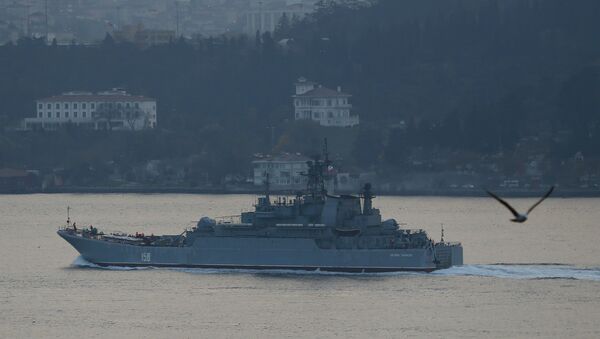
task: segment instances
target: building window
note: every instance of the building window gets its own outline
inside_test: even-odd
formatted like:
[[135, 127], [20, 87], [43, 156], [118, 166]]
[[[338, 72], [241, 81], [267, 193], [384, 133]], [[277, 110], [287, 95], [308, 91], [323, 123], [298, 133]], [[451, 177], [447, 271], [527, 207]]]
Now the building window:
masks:
[[73, 115], [74, 118], [77, 118], [78, 117], [78, 113], [76, 112], [74, 112]]
[[60, 118], [60, 112], [56, 112], [56, 118]]
[[86, 103], [82, 103], [82, 109], [86, 109]]
[[130, 104], [128, 101], [125, 106], [126, 108], [130, 108]]
[[47, 105], [47, 109], [51, 109], [51, 105], [49, 102]]
[[64, 103], [64, 109], [68, 109], [69, 108], [69, 104], [68, 103]]
[[86, 118], [86, 112], [82, 112], [82, 118]]
[[38, 109], [42, 109], [43, 108], [43, 104], [39, 103], [38, 105]]
[[134, 105], [135, 108], [139, 108], [139, 103], [136, 102]]
[[50, 118], [51, 118], [51, 112], [47, 112], [47, 117]]
[[327, 99], [327, 106], [331, 106], [332, 104], [332, 103], [331, 99]]
[[38, 115], [39, 118], [42, 118], [43, 116], [43, 112], [39, 112]]
[[74, 109], [77, 109], [78, 108], [78, 104], [76, 103], [74, 103], [73, 106]]
[[65, 112], [65, 118], [69, 118], [69, 112]]
[[58, 103], [55, 104], [55, 109], [60, 109], [60, 104]]
[[95, 103], [91, 103], [91, 107], [90, 105], [91, 109], [95, 109]]

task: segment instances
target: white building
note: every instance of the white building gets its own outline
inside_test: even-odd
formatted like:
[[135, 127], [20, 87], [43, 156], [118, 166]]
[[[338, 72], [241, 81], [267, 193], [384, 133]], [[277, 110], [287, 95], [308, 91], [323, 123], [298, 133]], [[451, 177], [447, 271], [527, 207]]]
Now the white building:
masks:
[[254, 35], [257, 31], [261, 33], [274, 31], [282, 17], [285, 15], [291, 23], [294, 17], [301, 19], [307, 14], [314, 11], [316, 0], [299, 0], [273, 1], [254, 0], [250, 2], [250, 8], [242, 13], [243, 23], [243, 32], [249, 35]]
[[310, 159], [301, 155], [295, 154], [281, 154], [283, 155], [272, 157], [266, 157], [258, 158], [252, 162], [254, 171], [254, 176], [253, 181], [255, 186], [264, 186], [268, 173], [270, 186], [275, 189], [300, 189], [305, 188], [307, 182], [307, 178], [304, 174], [308, 173], [308, 167], [307, 163]]
[[69, 92], [59, 95], [37, 100], [36, 105], [36, 117], [24, 119], [24, 129], [42, 129], [55, 130], [64, 125], [71, 124], [79, 127], [92, 129], [129, 130], [138, 130], [155, 128], [157, 123], [156, 100], [142, 96], [136, 96], [119, 89], [111, 90], [94, 94], [90, 92]]
[[359, 124], [359, 116], [352, 112], [352, 106], [349, 101], [351, 95], [342, 92], [340, 86], [335, 90], [323, 87], [302, 77], [295, 83], [296, 91], [293, 100], [295, 116], [295, 120], [313, 120], [323, 126], [350, 127]]

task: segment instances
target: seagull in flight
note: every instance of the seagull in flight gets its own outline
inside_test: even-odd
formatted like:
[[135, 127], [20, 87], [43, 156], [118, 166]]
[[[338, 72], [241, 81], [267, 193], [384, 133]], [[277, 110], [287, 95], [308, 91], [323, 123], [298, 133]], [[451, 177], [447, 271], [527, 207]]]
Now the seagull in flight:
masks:
[[509, 204], [507, 202], [491, 192], [486, 190], [487, 193], [498, 201], [511, 211], [515, 218], [509, 220], [513, 222], [522, 223], [526, 221], [530, 212], [549, 196], [555, 190], [553, 185], [545, 194], [544, 196], [528, 209], [526, 213], [522, 214], [518, 212]]

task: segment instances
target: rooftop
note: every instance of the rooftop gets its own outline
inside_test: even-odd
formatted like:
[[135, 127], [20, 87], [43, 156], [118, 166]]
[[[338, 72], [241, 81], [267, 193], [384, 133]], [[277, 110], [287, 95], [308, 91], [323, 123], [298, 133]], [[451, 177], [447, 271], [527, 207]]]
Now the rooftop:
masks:
[[132, 95], [122, 90], [115, 89], [110, 91], [105, 91], [96, 93], [79, 91], [77, 92], [66, 92], [59, 95], [38, 99], [39, 102], [62, 102], [85, 101], [121, 102], [126, 101], [132, 102], [147, 101], [155, 101], [155, 99], [137, 95]]
[[[299, 79], [298, 77], [296, 84], [308, 84], [306, 85], [314, 84], [312, 85], [316, 84], [315, 82], [308, 80], [304, 77], [300, 77]], [[286, 40], [290, 40], [288, 39], [283, 39]]]
[[20, 169], [5, 168], [1, 168], [0, 171], [0, 178], [8, 178], [23, 177], [27, 177], [28, 175], [27, 171]]
[[277, 155], [273, 156], [267, 155], [255, 156], [254, 162], [306, 162], [311, 160], [310, 158], [305, 156], [298, 153], [294, 154], [290, 153], [284, 153]]
[[338, 91], [324, 87], [317, 87], [302, 94], [296, 95], [293, 96], [296, 97], [349, 97], [352, 95], [339, 91]]

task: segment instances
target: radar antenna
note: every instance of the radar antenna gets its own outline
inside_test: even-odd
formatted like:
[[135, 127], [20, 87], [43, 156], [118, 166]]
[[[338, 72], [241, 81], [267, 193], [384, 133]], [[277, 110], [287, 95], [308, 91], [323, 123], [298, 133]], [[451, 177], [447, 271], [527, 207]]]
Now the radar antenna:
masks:
[[444, 243], [444, 225], [445, 224], [441, 223], [441, 243]]
[[331, 162], [329, 159], [329, 156], [327, 146], [327, 140], [325, 137], [323, 147], [323, 161], [319, 155], [315, 155], [312, 160], [307, 161], [308, 172], [300, 174], [307, 177], [307, 189], [308, 193], [315, 197], [319, 196], [324, 197], [327, 193], [325, 186], [324, 180], [330, 168]]
[[330, 160], [329, 162], [328, 146], [328, 142], [327, 138], [324, 138], [323, 151], [323, 155], [325, 160], [324, 161], [326, 166], [329, 165]]
[[371, 215], [372, 213], [372, 200], [375, 196], [373, 194], [371, 190], [373, 186], [369, 183], [365, 183], [363, 187], [362, 194], [363, 200], [363, 214], [366, 215]]

